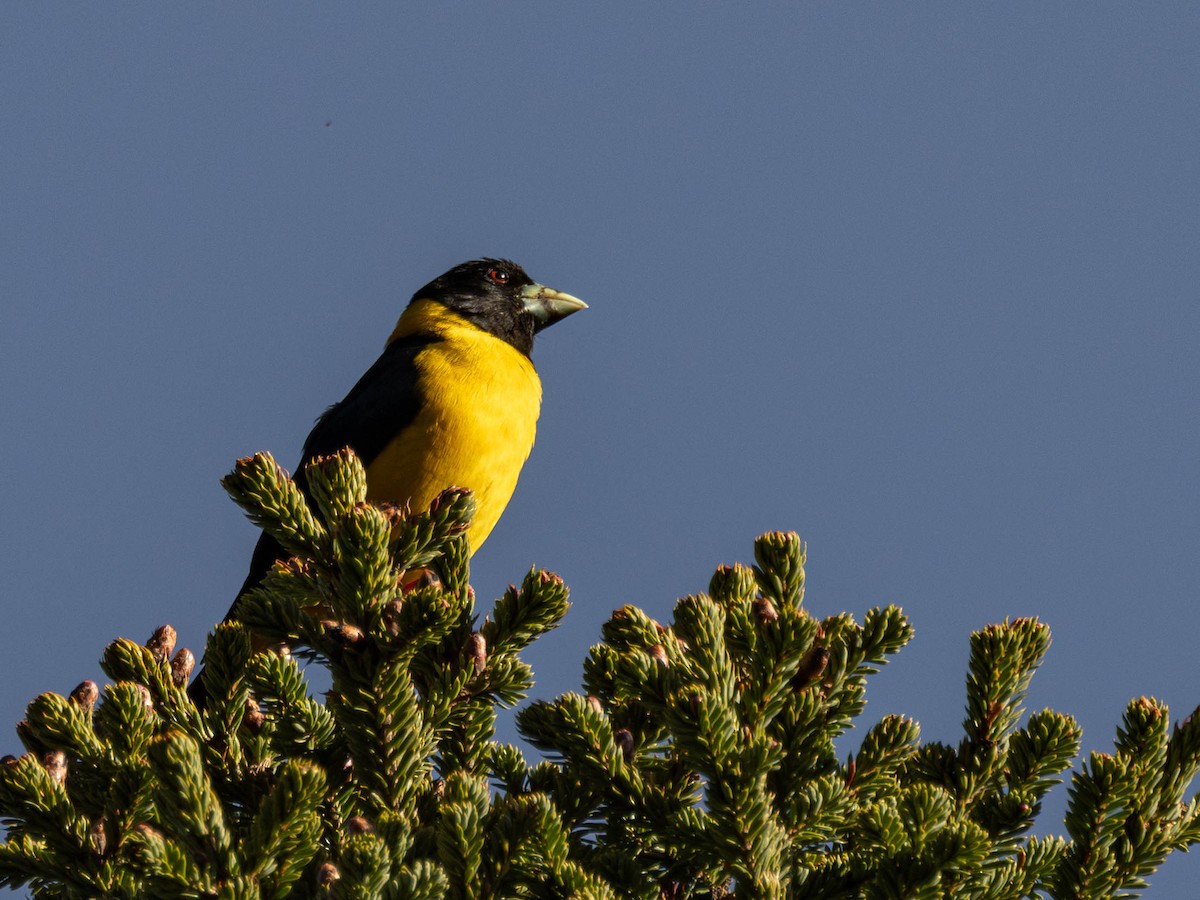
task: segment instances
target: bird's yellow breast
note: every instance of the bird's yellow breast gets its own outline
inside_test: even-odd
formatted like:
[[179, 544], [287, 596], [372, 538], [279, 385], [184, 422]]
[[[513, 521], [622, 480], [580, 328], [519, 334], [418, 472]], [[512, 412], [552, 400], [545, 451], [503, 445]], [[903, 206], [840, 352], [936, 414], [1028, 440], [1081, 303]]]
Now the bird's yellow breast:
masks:
[[440, 492], [451, 486], [470, 487], [476, 498], [476, 514], [468, 533], [472, 552], [488, 537], [514, 492], [521, 468], [533, 448], [541, 397], [540, 381], [529, 358], [506, 342], [486, 332], [436, 302], [416, 301], [404, 312], [392, 338], [421, 331], [438, 337], [416, 356], [420, 410], [415, 419], [367, 466], [368, 498], [373, 502], [409, 502], [413, 511], [423, 511]]

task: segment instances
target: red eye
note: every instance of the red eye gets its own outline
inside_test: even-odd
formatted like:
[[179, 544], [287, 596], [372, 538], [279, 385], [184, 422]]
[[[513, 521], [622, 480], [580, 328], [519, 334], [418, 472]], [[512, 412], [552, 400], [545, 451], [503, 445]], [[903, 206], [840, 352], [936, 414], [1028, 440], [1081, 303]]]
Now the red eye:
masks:
[[508, 272], [502, 269], [496, 268], [490, 268], [487, 273], [487, 278], [492, 282], [498, 285], [505, 285], [509, 280], [510, 276]]

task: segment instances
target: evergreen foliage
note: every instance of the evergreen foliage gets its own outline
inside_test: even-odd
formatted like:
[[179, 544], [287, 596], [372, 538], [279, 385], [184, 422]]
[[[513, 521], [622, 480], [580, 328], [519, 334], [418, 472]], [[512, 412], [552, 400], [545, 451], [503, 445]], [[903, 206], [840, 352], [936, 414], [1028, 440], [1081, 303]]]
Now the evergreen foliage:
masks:
[[[754, 565], [718, 568], [706, 594], [684, 597], [664, 625], [632, 606], [616, 611], [583, 664], [583, 691], [527, 705], [517, 717], [522, 734], [548, 757], [530, 765], [518, 748], [494, 741], [495, 710], [526, 698], [534, 680], [519, 652], [565, 616], [568, 592], [557, 575], [533, 569], [479, 620], [470, 586], [464, 532], [474, 506], [468, 492], [450, 489], [422, 514], [366, 504], [365, 475], [354, 454], [345, 451], [309, 466], [310, 502], [268, 455], [242, 460], [224, 485], [245, 511], [291, 553], [242, 604], [241, 622], [218, 625], [205, 650], [207, 707], [198, 710], [185, 690], [194, 660], [166, 625], [144, 646], [118, 639], [101, 660], [112, 685], [81, 684], [68, 698], [47, 692], [34, 700], [17, 730], [27, 752], [0, 765], [0, 810], [8, 831], [0, 852], [0, 884], [29, 887], [36, 897], [419, 898], [1089, 898], [1135, 896], [1168, 853], [1200, 841], [1197, 800], [1186, 795], [1200, 765], [1200, 720], [1171, 725], [1166, 707], [1146, 697], [1130, 703], [1110, 754], [1093, 753], [1072, 776], [1063, 838], [1031, 835], [1044, 797], [1080, 751], [1080, 729], [1072, 717], [1045, 709], [1026, 717], [1022, 700], [1051, 640], [1047, 626], [1028, 618], [990, 626], [972, 636], [964, 733], [958, 744], [922, 743], [916, 722], [891, 715], [864, 729], [856, 754], [840, 760], [835, 742], [864, 710], [866, 681], [912, 637], [911, 625], [896, 606], [818, 619], [804, 608], [804, 548], [795, 534], [767, 533], [755, 542]], [[297, 658], [315, 659], [333, 678], [324, 702], [310, 695]]]

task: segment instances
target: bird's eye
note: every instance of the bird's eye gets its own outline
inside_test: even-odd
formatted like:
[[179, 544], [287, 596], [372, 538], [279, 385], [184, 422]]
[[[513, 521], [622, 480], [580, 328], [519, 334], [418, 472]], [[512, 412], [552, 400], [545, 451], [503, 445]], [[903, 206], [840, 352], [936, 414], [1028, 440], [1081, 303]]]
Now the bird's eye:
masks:
[[490, 268], [487, 273], [488, 280], [497, 285], [504, 285], [509, 281], [510, 275], [506, 270], [498, 268]]

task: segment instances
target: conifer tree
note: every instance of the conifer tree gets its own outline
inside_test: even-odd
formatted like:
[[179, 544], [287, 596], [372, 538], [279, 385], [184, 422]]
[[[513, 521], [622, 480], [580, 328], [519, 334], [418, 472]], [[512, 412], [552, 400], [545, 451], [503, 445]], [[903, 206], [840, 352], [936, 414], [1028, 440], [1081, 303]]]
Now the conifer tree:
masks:
[[[565, 616], [568, 592], [558, 576], [536, 569], [482, 612], [469, 585], [465, 530], [474, 506], [468, 491], [449, 490], [421, 513], [367, 503], [363, 468], [348, 450], [308, 466], [309, 500], [267, 454], [242, 460], [223, 483], [234, 499], [290, 553], [242, 603], [239, 622], [219, 625], [205, 648], [207, 706], [197, 709], [186, 690], [195, 660], [165, 625], [144, 645], [122, 639], [107, 646], [101, 664], [113, 683], [36, 697], [17, 731], [26, 753], [0, 763], [0, 811], [8, 831], [0, 850], [0, 885], [25, 886], [37, 897], [400, 898], [1091, 898], [1136, 896], [1169, 852], [1200, 841], [1197, 799], [1187, 796], [1200, 763], [1200, 719], [1172, 725], [1166, 706], [1145, 697], [1129, 703], [1111, 753], [1093, 753], [1072, 775], [1062, 837], [1032, 835], [1045, 796], [1080, 752], [1080, 728], [1070, 716], [1046, 709], [1027, 716], [1021, 704], [1051, 641], [1047, 627], [1033, 618], [1007, 621], [972, 634], [962, 739], [954, 745], [922, 741], [915, 721], [888, 715], [866, 728], [855, 752], [842, 759], [836, 742], [864, 712], [866, 683], [913, 635], [908, 621], [895, 606], [818, 618], [804, 604], [804, 548], [796, 534], [766, 533], [754, 544], [754, 564], [718, 567], [706, 594], [684, 597], [664, 624], [629, 606], [615, 612], [583, 663], [582, 690], [528, 704], [517, 717], [521, 732], [546, 758], [530, 763], [519, 748], [494, 740], [496, 710], [527, 698], [534, 681], [519, 652]], [[314, 697], [300, 660], [328, 669], [330, 690]]]

